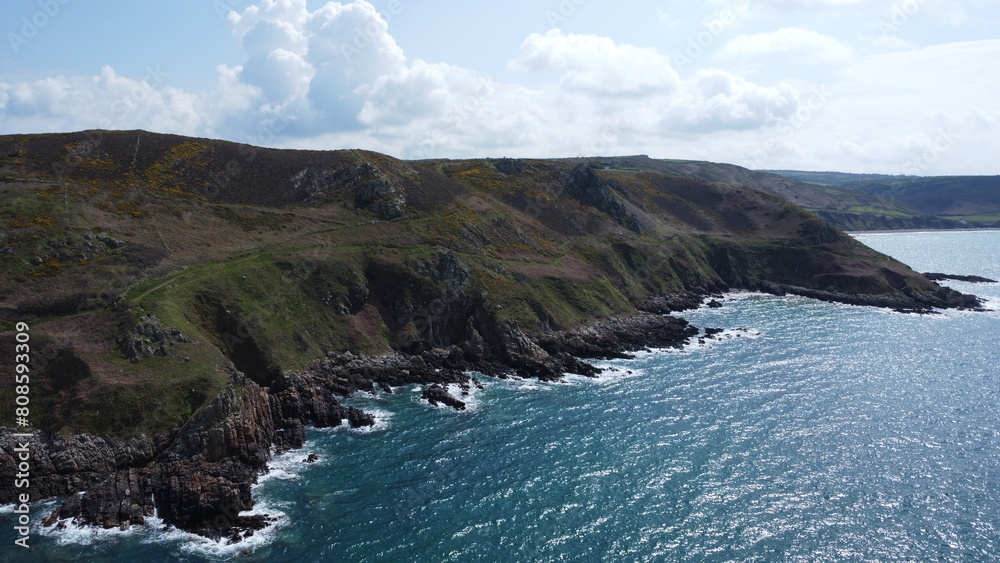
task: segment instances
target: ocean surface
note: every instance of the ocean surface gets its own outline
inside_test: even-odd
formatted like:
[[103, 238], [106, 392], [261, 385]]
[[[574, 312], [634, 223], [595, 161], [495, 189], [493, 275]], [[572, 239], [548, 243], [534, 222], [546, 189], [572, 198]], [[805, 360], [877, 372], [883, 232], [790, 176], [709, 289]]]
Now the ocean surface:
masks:
[[[163, 532], [161, 522], [127, 532], [33, 530], [31, 554], [7, 545], [0, 548], [3, 561], [349, 561], [1000, 561], [1000, 285], [947, 282], [950, 287], [990, 298], [991, 313], [950, 312], [923, 316], [756, 294], [729, 294], [720, 309], [705, 308], [683, 314], [697, 326], [727, 328], [721, 339], [679, 351], [646, 351], [633, 360], [601, 363], [610, 370], [597, 380], [571, 376], [563, 384], [484, 378], [485, 390], [474, 390], [466, 413], [422, 404], [417, 387], [348, 401], [379, 415], [374, 431], [313, 430], [305, 448], [280, 456], [255, 490], [261, 512], [279, 516], [278, 524], [233, 547], [178, 532]], [[862, 242], [922, 270], [1000, 278], [1000, 232], [858, 234]], [[317, 463], [303, 463], [309, 452], [320, 456]]]

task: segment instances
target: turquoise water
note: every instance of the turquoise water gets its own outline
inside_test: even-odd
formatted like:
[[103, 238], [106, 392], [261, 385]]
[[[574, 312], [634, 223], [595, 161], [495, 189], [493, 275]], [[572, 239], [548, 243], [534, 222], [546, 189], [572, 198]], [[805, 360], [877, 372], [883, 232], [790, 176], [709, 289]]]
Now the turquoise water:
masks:
[[[423, 405], [416, 387], [351, 402], [380, 416], [375, 431], [314, 430], [305, 449], [281, 456], [256, 490], [263, 512], [281, 515], [279, 524], [243, 545], [245, 561], [969, 561], [998, 560], [1000, 539], [1000, 311], [922, 316], [822, 303], [800, 298], [745, 294], [727, 296], [723, 308], [684, 313], [694, 325], [728, 328], [722, 340], [682, 351], [644, 353], [634, 360], [603, 363], [615, 372], [595, 381], [573, 376], [559, 384], [485, 379], [486, 389], [474, 393], [467, 413]], [[71, 561], [166, 560], [223, 560], [239, 555], [237, 548], [150, 527], [128, 533], [79, 531], [33, 534], [38, 549], [27, 560]], [[1000, 232], [859, 235], [861, 241], [918, 269], [1000, 278]], [[992, 298], [991, 307], [1000, 310], [1000, 285], [949, 283], [952, 287]], [[302, 463], [309, 452], [321, 456], [317, 464]]]

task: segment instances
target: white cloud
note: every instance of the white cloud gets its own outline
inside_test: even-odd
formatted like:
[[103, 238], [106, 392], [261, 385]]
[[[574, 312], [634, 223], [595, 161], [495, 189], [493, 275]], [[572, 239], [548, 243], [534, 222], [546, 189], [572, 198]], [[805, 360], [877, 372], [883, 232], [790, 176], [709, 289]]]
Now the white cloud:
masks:
[[[362, 147], [406, 158], [488, 156], [560, 156], [639, 153], [671, 158], [701, 158], [742, 163], [748, 155], [764, 155], [762, 166], [902, 172], [915, 161], [931, 173], [976, 165], [958, 156], [996, 146], [995, 132], [1000, 120], [993, 96], [1000, 88], [1000, 41], [964, 42], [918, 50], [900, 40], [882, 45], [898, 52], [862, 57], [834, 37], [798, 27], [733, 38], [714, 61], [762, 70], [775, 61], [838, 64], [838, 74], [825, 71], [830, 94], [815, 104], [812, 82], [766, 82], [754, 74], [704, 68], [680, 78], [669, 57], [655, 49], [596, 35], [571, 34], [557, 29], [529, 35], [512, 52], [508, 67], [514, 80], [531, 80], [532, 88], [443, 62], [408, 59], [384, 20], [369, 2], [331, 3], [310, 12], [304, 0], [265, 0], [228, 18], [234, 35], [247, 52], [243, 65], [217, 67], [218, 81], [212, 89], [197, 94], [170, 87], [154, 73], [140, 79], [121, 76], [107, 66], [95, 77], [64, 76], [0, 83], [0, 116], [7, 131], [30, 132], [75, 130], [92, 127], [133, 128], [216, 137], [264, 145], [320, 149]], [[941, 129], [955, 131], [954, 141], [941, 141]], [[743, 3], [729, 0], [715, 4], [738, 8]], [[948, 151], [932, 152], [948, 143]]]
[[[310, 13], [302, 0], [267, 0], [230, 16], [229, 23], [246, 52], [246, 63], [236, 67], [218, 66], [219, 81], [214, 91], [196, 95], [121, 77], [108, 67], [100, 79], [70, 78], [0, 87], [8, 114], [52, 117], [40, 130], [76, 128], [58, 124], [77, 121], [80, 115], [107, 116], [101, 123], [87, 126], [140, 127], [179, 133], [217, 135], [248, 142], [292, 146], [363, 146], [405, 157], [468, 156], [499, 152], [512, 155], [553, 156], [617, 152], [618, 147], [662, 144], [663, 137], [752, 128], [779, 123], [798, 107], [796, 97], [788, 87], [764, 87], [720, 70], [698, 72], [691, 80], [682, 81], [667, 56], [651, 48], [631, 45], [594, 35], [567, 34], [557, 30], [527, 36], [509, 67], [517, 71], [553, 75], [552, 85], [534, 89], [502, 82], [458, 66], [408, 59], [390, 34], [387, 23], [368, 2], [330, 3]], [[122, 115], [98, 107], [98, 101], [125, 99]], [[70, 95], [87, 98], [90, 102], [62, 100]], [[75, 108], [93, 105], [92, 112], [80, 113]], [[131, 96], [140, 98], [142, 103], [127, 102]]]
[[509, 64], [513, 70], [542, 71], [562, 71], [562, 85], [569, 89], [607, 95], [641, 95], [668, 92], [677, 86], [679, 78], [668, 57], [652, 49], [617, 43], [608, 38], [592, 35], [564, 34], [560, 29], [554, 29], [544, 34], [533, 33], [521, 44], [521, 54]]
[[778, 124], [792, 116], [798, 107], [798, 99], [793, 90], [788, 86], [763, 87], [723, 71], [713, 69], [699, 71], [694, 79], [685, 86], [686, 93], [673, 103], [664, 121], [665, 127], [697, 131], [705, 131], [752, 128]]
[[766, 151], [766, 159], [755, 158], [759, 167], [773, 168], [836, 169], [851, 172], [905, 173], [926, 175], [947, 174], [996, 173], [995, 163], [984, 157], [984, 147], [996, 147], [996, 131], [1000, 116], [993, 101], [1000, 88], [1000, 40], [948, 44], [920, 49], [869, 56], [846, 67], [828, 91], [829, 102], [820, 105], [794, 128], [783, 134], [781, 126], [772, 134], [761, 132], [756, 144], [750, 143], [744, 155], [760, 154], [760, 147], [776, 145], [777, 149]]
[[762, 4], [778, 8], [809, 8], [818, 7], [841, 8], [876, 4], [881, 2], [884, 3], [884, 0], [756, 0]]
[[99, 75], [94, 77], [60, 76], [10, 84], [0, 83], [0, 91], [6, 99], [4, 112], [12, 130], [43, 131], [78, 129], [82, 126], [121, 129], [143, 127], [165, 132], [178, 133], [198, 131], [203, 124], [203, 119], [198, 109], [197, 96], [176, 88], [165, 87], [159, 88], [145, 80], [136, 80], [118, 75], [111, 67], [104, 67]]
[[722, 56], [728, 58], [766, 60], [770, 63], [776, 57], [808, 64], [837, 63], [848, 61], [853, 58], [853, 52], [851, 48], [835, 38], [812, 30], [794, 27], [780, 29], [770, 33], [746, 34], [733, 38], [721, 51]]

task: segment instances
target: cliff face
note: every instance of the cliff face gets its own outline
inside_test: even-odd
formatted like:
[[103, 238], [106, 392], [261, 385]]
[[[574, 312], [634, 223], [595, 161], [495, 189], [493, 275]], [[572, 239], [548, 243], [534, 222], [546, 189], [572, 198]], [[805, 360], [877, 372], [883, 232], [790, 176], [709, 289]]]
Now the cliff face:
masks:
[[[51, 527], [69, 518], [78, 523], [109, 528], [141, 524], [154, 514], [174, 526], [206, 536], [238, 542], [247, 532], [267, 526], [268, 516], [240, 516], [254, 506], [250, 487], [267, 468], [273, 446], [279, 451], [304, 445], [306, 424], [325, 427], [347, 424], [353, 427], [374, 425], [374, 417], [354, 408], [340, 406], [336, 397], [378, 387], [391, 392], [392, 385], [426, 384], [425, 399], [464, 409], [464, 403], [448, 394], [438, 383], [457, 383], [467, 388], [471, 378], [460, 370], [474, 370], [504, 376], [511, 371], [550, 380], [568, 372], [592, 375], [600, 371], [577, 358], [624, 357], [628, 351], [651, 346], [678, 346], [699, 333], [684, 320], [672, 317], [641, 315], [607, 321], [583, 330], [548, 334], [537, 343], [510, 326], [500, 330], [508, 347], [483, 353], [456, 346], [429, 349], [417, 354], [367, 357], [346, 353], [315, 362], [308, 370], [283, 373], [264, 388], [234, 369], [231, 384], [171, 436], [123, 440], [79, 434], [70, 436], [43, 434], [32, 440], [32, 487], [15, 491], [12, 480], [0, 487], [0, 502], [12, 502], [17, 493], [28, 493], [34, 498], [69, 497], [44, 522]], [[11, 453], [21, 440], [5, 429], [0, 435], [0, 471], [15, 473], [16, 460]]]
[[[274, 391], [263, 388], [236, 371], [230, 385], [170, 438], [159, 436], [152, 440], [143, 437], [121, 440], [80, 434], [68, 436], [43, 434], [31, 441], [32, 471], [31, 488], [15, 490], [12, 481], [0, 487], [0, 502], [11, 502], [17, 493], [29, 493], [32, 498], [69, 497], [46, 521], [49, 526], [63, 519], [108, 528], [140, 524], [154, 513], [168, 523], [206, 536], [236, 539], [242, 531], [262, 527], [266, 520], [239, 515], [253, 506], [250, 487], [266, 469], [274, 445], [278, 450], [300, 447], [304, 441], [306, 423], [322, 427], [350, 424], [355, 427], [374, 423], [372, 417], [354, 409], [340, 406], [330, 391], [314, 381], [299, 380]], [[14, 458], [9, 454], [20, 440], [6, 430], [0, 436], [0, 470], [14, 474]]]
[[[788, 201], [747, 187], [647, 169], [597, 169], [586, 162], [551, 160], [402, 161], [366, 151], [283, 151], [143, 132], [92, 132], [0, 138], [0, 342], [11, 343], [13, 322], [32, 325], [32, 425], [38, 432], [32, 498], [69, 497], [57, 514], [108, 527], [137, 522], [157, 511], [168, 523], [209, 535], [231, 534], [262, 521], [239, 521], [239, 513], [251, 506], [250, 485], [269, 460], [271, 448], [300, 447], [305, 425], [372, 424], [371, 416], [340, 405], [335, 397], [381, 385], [469, 383], [468, 371], [553, 379], [565, 372], [594, 374], [587, 357], [616, 357], [638, 347], [676, 345], [698, 333], [683, 320], [649, 315], [691, 306], [713, 292], [743, 288], [911, 310], [978, 306], [978, 300], [939, 286], [895, 260], [874, 252]], [[11, 432], [3, 431], [0, 470], [13, 469]], [[10, 480], [0, 482], [0, 502], [11, 502], [15, 493]], [[438, 388], [427, 388], [428, 398], [456, 405]], [[0, 388], [0, 404], [14, 404], [10, 386]], [[13, 412], [0, 412], [0, 426], [14, 427]]]

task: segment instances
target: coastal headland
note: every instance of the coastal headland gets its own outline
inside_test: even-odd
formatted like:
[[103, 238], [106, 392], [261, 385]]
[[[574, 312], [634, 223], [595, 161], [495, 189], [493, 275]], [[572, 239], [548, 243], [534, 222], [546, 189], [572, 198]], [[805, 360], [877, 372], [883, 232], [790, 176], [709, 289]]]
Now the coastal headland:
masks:
[[[596, 375], [588, 359], [621, 357], [640, 349], [675, 347], [712, 333], [670, 313], [691, 309], [723, 291], [752, 290], [907, 311], [981, 307], [978, 298], [951, 290], [856, 241], [825, 221], [782, 198], [742, 185], [572, 159], [497, 159], [402, 161], [366, 150], [290, 151], [136, 131], [88, 131], [76, 133], [0, 137], [0, 325], [4, 350], [13, 350], [19, 322], [30, 326], [30, 418], [16, 420], [13, 408], [0, 411], [0, 476], [17, 473], [17, 433], [31, 433], [31, 480], [20, 489], [13, 478], [0, 480], [0, 503], [14, 503], [23, 492], [34, 501], [56, 497], [66, 499], [45, 523], [56, 526], [68, 519], [107, 528], [137, 525], [155, 513], [173, 527], [234, 541], [267, 524], [267, 517], [240, 515], [253, 506], [251, 487], [274, 452], [303, 446], [306, 426], [371, 425], [374, 417], [337, 400], [356, 392], [422, 384], [426, 400], [463, 407], [441, 384], [477, 385], [472, 375], [558, 379], [565, 373]], [[15, 387], [0, 387], [0, 404], [15, 405]]]

